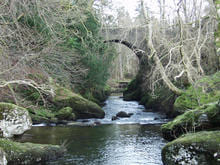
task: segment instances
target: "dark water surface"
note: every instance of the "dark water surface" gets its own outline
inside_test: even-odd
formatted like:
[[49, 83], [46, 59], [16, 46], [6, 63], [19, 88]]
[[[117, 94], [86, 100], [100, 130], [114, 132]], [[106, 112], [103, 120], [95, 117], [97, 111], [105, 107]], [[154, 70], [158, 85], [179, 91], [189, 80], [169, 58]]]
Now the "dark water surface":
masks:
[[[160, 132], [160, 127], [161, 123], [165, 122], [161, 115], [150, 112], [143, 112], [144, 107], [135, 102], [127, 102], [116, 96], [111, 96], [107, 101], [104, 110], [106, 111], [106, 115], [105, 119], [97, 120], [103, 124], [94, 126], [93, 123], [98, 119], [92, 119], [86, 122], [79, 121], [68, 126], [57, 126], [53, 127], [43, 126], [45, 127], [36, 126], [22, 136], [21, 141], [26, 141], [35, 143], [52, 144], [61, 144], [66, 143], [68, 152], [64, 157], [56, 161], [48, 163], [50, 165], [162, 165], [161, 156], [161, 149], [166, 143], [162, 138]], [[121, 110], [134, 113], [134, 115], [130, 118], [117, 120], [112, 122], [111, 117]], [[154, 121], [155, 117], [159, 119], [155, 120]]]

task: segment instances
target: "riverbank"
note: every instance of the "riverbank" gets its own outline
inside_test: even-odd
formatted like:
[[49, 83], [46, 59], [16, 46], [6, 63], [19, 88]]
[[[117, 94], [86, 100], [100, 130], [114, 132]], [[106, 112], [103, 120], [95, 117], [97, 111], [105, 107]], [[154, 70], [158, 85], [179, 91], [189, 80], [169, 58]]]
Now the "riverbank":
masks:
[[[93, 102], [88, 100], [66, 88], [55, 85], [52, 88], [54, 95], [48, 96], [46, 100], [40, 100], [42, 99], [39, 92], [27, 86], [20, 86], [18, 94], [25, 100], [20, 104], [24, 106], [19, 106], [12, 103], [0, 102], [0, 150], [2, 154], [0, 156], [0, 161], [2, 165], [11, 164], [23, 164], [27, 165], [29, 164], [40, 163], [53, 160], [58, 158], [62, 156], [66, 150], [65, 147], [60, 144], [55, 145], [51, 145], [51, 142], [47, 145], [27, 143], [22, 143], [14, 142], [14, 137], [20, 136], [32, 128], [32, 124], [37, 124], [41, 123], [50, 124], [64, 124], [75, 121], [78, 119], [99, 118], [104, 118], [105, 113], [100, 106]], [[40, 105], [36, 104], [36, 97], [38, 97], [38, 101], [40, 102]], [[47, 101], [47, 106], [43, 105], [43, 101]], [[10, 137], [10, 140], [5, 139]]]
[[[210, 162], [219, 163], [219, 158], [220, 152], [218, 147], [220, 143], [218, 136], [214, 138], [213, 134], [218, 134], [220, 130], [219, 126], [220, 124], [220, 83], [220, 72], [216, 72], [215, 74], [203, 77], [192, 86], [187, 86], [181, 95], [177, 95], [173, 93], [167, 88], [162, 87], [157, 89], [155, 93], [157, 97], [153, 97], [149, 91], [144, 91], [140, 88], [142, 83], [140, 74], [130, 83], [127, 89], [124, 93], [125, 100], [137, 100], [147, 108], [152, 108], [153, 110], [165, 113], [168, 117], [172, 117], [173, 120], [161, 126], [161, 131], [165, 139], [171, 141], [176, 140], [167, 144], [162, 151], [163, 157], [163, 161], [165, 165], [186, 163], [190, 163], [190, 161], [200, 164], [210, 164]], [[211, 138], [213, 144], [212, 148], [206, 148], [205, 145], [209, 143]], [[208, 137], [200, 140], [199, 136], [200, 136], [204, 134]], [[205, 158], [203, 157], [206, 153], [211, 156]], [[196, 152], [198, 148], [201, 148], [200, 152]], [[183, 136], [187, 134], [185, 139]], [[209, 132], [202, 132], [207, 131]]]

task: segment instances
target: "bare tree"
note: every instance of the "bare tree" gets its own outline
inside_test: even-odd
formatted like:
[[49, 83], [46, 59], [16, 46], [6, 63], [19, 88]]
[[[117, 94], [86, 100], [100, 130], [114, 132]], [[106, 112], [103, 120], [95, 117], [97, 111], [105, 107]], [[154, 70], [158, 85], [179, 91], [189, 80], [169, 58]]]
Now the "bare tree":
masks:
[[[149, 58], [152, 58], [155, 63], [154, 70], [148, 78], [150, 78], [152, 91], [161, 80], [176, 94], [180, 94], [184, 92], [184, 90], [174, 84], [175, 81], [184, 80], [189, 84], [194, 85], [196, 81], [206, 74], [204, 68], [208, 67], [206, 63], [210, 57], [215, 57], [211, 50], [213, 46], [209, 46], [213, 40], [213, 27], [212, 29], [213, 20], [211, 17], [202, 15], [204, 8], [203, 1], [196, 1], [190, 2], [192, 7], [193, 8], [188, 8], [186, 3], [189, 1], [174, 1], [176, 14], [174, 13], [176, 16], [174, 24], [167, 26], [165, 33], [163, 32], [164, 24], [158, 21], [151, 15], [149, 11], [147, 13], [148, 8], [144, 0], [142, 0], [142, 4], [144, 4], [144, 12], [146, 23], [148, 26], [148, 33], [145, 35], [148, 40], [148, 47], [150, 50]], [[162, 4], [159, 0], [160, 6], [160, 10], [165, 13], [160, 13], [161, 17], [166, 14], [166, 9], [162, 9]], [[209, 54], [204, 55], [203, 51], [204, 52], [209, 52]], [[193, 18], [191, 15], [196, 13]]]
[[[80, 83], [82, 81], [82, 77], [87, 73], [87, 69], [79, 62], [81, 57], [74, 49], [67, 49], [64, 45], [66, 42], [66, 38], [70, 36], [76, 36], [80, 37], [77, 31], [71, 28], [79, 22], [83, 23], [86, 18], [85, 10], [89, 11], [94, 2], [95, 1], [90, 1], [87, 8], [81, 9], [77, 4], [73, 4], [70, 0], [59, 1], [59, 0], [48, 1], [44, 0], [2, 0], [0, 3], [0, 88], [9, 88], [15, 98], [17, 96], [13, 91], [12, 85], [17, 84], [23, 84], [35, 88], [40, 93], [49, 92], [48, 88], [50, 87], [48, 79], [51, 76], [58, 80], [65, 81], [66, 84], [70, 84], [70, 82]], [[39, 75], [35, 77], [31, 75]]]

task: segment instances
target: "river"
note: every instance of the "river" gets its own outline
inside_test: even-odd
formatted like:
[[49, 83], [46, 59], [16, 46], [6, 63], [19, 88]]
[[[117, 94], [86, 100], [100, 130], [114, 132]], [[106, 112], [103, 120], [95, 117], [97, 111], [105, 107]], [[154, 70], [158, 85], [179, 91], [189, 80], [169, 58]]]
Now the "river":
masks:
[[[35, 126], [21, 137], [20, 141], [47, 144], [64, 144], [67, 148], [68, 152], [60, 159], [46, 164], [51, 165], [162, 165], [161, 156], [161, 149], [167, 142], [161, 137], [160, 130], [160, 125], [166, 121], [162, 115], [145, 110], [143, 106], [134, 101], [123, 101], [123, 99], [118, 96], [110, 96], [106, 102], [106, 104], [103, 108], [106, 113], [105, 119], [91, 119], [87, 121], [79, 120], [66, 126], [40, 126], [42, 125]], [[111, 122], [111, 117], [120, 111], [124, 111], [130, 113], [134, 113], [134, 115], [129, 118], [122, 118]], [[102, 123], [97, 125], [93, 124], [98, 122]]]

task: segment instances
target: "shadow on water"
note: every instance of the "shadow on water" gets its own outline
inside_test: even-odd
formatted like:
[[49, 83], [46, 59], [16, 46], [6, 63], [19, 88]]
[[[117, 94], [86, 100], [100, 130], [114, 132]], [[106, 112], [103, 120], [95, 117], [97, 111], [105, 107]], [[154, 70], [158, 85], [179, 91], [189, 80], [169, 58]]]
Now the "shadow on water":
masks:
[[[113, 123], [109, 124], [105, 124], [96, 126], [80, 125], [66, 126], [46, 127], [34, 127], [29, 131], [24, 134], [20, 141], [26, 141], [35, 143], [50, 144], [61, 144], [67, 141], [67, 147], [68, 153], [62, 158], [56, 161], [48, 163], [50, 165], [161, 165], [161, 148], [165, 145], [166, 141], [163, 140], [160, 133], [160, 124], [156, 123], [142, 124], [134, 122], [133, 124], [127, 124], [122, 120], [121, 124]], [[103, 121], [107, 121], [108, 117], [107, 113], [107, 118], [103, 119]], [[133, 106], [135, 105], [131, 102]], [[109, 103], [106, 104], [109, 106]]]

